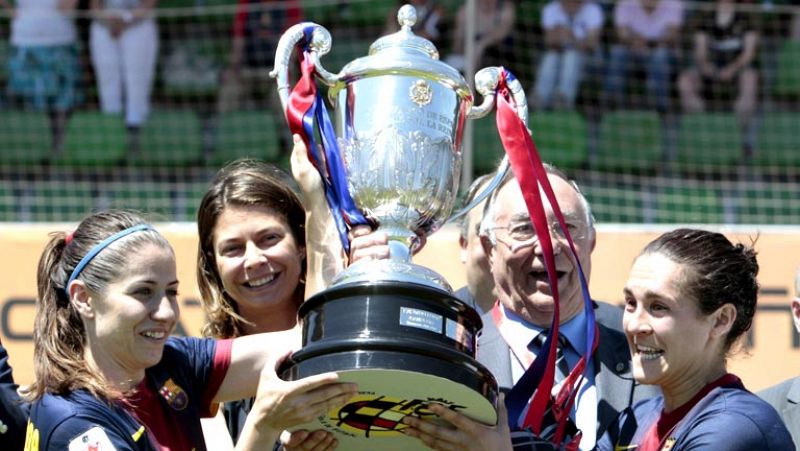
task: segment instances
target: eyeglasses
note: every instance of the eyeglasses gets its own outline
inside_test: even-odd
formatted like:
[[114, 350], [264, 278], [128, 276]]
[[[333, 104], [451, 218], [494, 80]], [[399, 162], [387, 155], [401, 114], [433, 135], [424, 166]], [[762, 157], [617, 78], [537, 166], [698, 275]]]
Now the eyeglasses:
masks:
[[[525, 222], [511, 223], [507, 226], [499, 226], [492, 228], [495, 230], [506, 230], [508, 238], [515, 243], [511, 247], [513, 251], [532, 245], [539, 240], [535, 229], [530, 221]], [[565, 218], [566, 229], [574, 241], [580, 241], [586, 239], [589, 234], [589, 227], [585, 224], [576, 220], [572, 220]], [[547, 225], [551, 236], [558, 241], [566, 241], [566, 235], [556, 220], [554, 220]]]

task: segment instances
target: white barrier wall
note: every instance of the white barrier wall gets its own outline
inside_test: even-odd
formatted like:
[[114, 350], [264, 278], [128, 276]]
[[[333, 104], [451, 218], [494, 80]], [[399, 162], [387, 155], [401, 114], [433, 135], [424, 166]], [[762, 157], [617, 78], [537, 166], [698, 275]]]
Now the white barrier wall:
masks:
[[[757, 315], [748, 342], [749, 346], [730, 360], [730, 369], [741, 377], [751, 390], [761, 389], [800, 373], [800, 339], [793, 329], [789, 308], [793, 290], [794, 271], [800, 262], [800, 229], [753, 227], [721, 230], [732, 239], [749, 243], [758, 236], [756, 247], [759, 253], [761, 293]], [[71, 229], [75, 224], [3, 224], [0, 229], [0, 338], [9, 352], [18, 382], [27, 384], [32, 378], [32, 359], [33, 347], [31, 338], [36, 290], [36, 267], [40, 253], [51, 231]], [[621, 294], [631, 262], [645, 244], [667, 228], [618, 227], [608, 226], [599, 228], [598, 243], [593, 256], [591, 290], [593, 298], [621, 304]], [[196, 231], [194, 224], [162, 224], [157, 227], [172, 242], [178, 256], [178, 275], [181, 283], [180, 292], [181, 321], [179, 332], [197, 336], [203, 320], [195, 279]], [[430, 237], [426, 248], [415, 258], [415, 262], [430, 267], [444, 275], [456, 289], [465, 283], [457, 244], [458, 230], [454, 227], [448, 227]]]

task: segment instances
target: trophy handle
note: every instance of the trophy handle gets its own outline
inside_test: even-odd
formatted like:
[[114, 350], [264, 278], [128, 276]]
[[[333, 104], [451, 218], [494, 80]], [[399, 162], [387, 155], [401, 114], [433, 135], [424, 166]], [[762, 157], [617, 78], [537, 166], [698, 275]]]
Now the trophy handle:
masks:
[[499, 165], [497, 171], [497, 173], [483, 191], [476, 195], [470, 203], [452, 215], [446, 222], [449, 223], [458, 220], [464, 216], [475, 207], [486, 199], [500, 184], [505, 177], [510, 167], [510, 164], [507, 156], [504, 156]]
[[[467, 119], [477, 119], [485, 116], [494, 108], [496, 97], [495, 93], [504, 68], [495, 66], [482, 69], [476, 73], [475, 78], [476, 89], [484, 99], [480, 105], [472, 107], [467, 114]], [[452, 222], [458, 220], [483, 201], [497, 188], [504, 178], [510, 167], [509, 158], [505, 155], [497, 169], [497, 173], [486, 188], [482, 191], [467, 205], [452, 215], [446, 222]], [[528, 117], [527, 99], [521, 84], [514, 76], [506, 80], [512, 96], [517, 106], [516, 113], [527, 127]]]
[[309, 46], [317, 77], [327, 86], [332, 86], [338, 81], [338, 76], [326, 70], [319, 61], [319, 57], [328, 53], [332, 45], [332, 38], [330, 32], [322, 26], [312, 22], [304, 22], [290, 27], [281, 37], [276, 49], [275, 66], [269, 75], [277, 80], [278, 92], [285, 116], [287, 109], [288, 99], [290, 94], [289, 75], [289, 64], [294, 50], [298, 43], [305, 39], [305, 30], [309, 27], [313, 28]]

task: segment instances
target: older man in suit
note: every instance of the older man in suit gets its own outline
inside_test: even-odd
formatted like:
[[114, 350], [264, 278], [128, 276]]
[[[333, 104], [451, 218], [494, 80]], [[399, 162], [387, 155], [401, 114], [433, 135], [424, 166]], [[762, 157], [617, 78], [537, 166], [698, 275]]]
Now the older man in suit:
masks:
[[[528, 347], [534, 338], [550, 326], [554, 311], [553, 287], [548, 282], [541, 245], [533, 229], [520, 186], [513, 177], [508, 177], [490, 199], [481, 226], [481, 239], [490, 263], [498, 300], [497, 305], [483, 316], [484, 328], [478, 344], [477, 359], [491, 370], [503, 391], [508, 391], [524, 373], [535, 356], [535, 350]], [[621, 411], [636, 401], [657, 394], [656, 388], [636, 385], [631, 375], [629, 347], [624, 334], [598, 323], [600, 341], [586, 378], [580, 388], [571, 417], [583, 434], [580, 446], [582, 450], [592, 449], [598, 439]], [[568, 369], [575, 365], [585, 350], [587, 316], [584, 311], [578, 266], [557, 223], [551, 205], [545, 206], [553, 247], [560, 299], [560, 332], [566, 341], [562, 347]], [[418, 437], [435, 449], [511, 449], [511, 438], [515, 450], [532, 449], [528, 432], [520, 431], [509, 434], [504, 424], [487, 428], [436, 407], [434, 411], [457, 427], [449, 430], [410, 417], [403, 421], [413, 427], [406, 433]], [[576, 185], [554, 167], [547, 167], [548, 177], [575, 245], [578, 258], [588, 280], [591, 269], [591, 254], [595, 245], [595, 232], [588, 203]]]
[[[791, 434], [796, 447], [800, 448], [800, 376], [787, 380], [777, 385], [764, 390], [758, 393], [760, 397], [772, 405], [778, 412]], [[792, 316], [796, 330], [800, 333], [800, 267], [795, 276], [795, 296], [791, 303]]]

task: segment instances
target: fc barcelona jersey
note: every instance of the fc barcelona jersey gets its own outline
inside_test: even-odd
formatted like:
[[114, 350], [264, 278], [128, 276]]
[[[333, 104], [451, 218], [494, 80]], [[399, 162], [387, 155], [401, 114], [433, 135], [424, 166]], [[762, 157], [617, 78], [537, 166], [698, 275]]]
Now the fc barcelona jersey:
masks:
[[33, 405], [27, 431], [26, 451], [54, 449], [74, 451], [135, 450], [205, 451], [200, 421], [201, 417], [210, 415], [211, 402], [221, 384], [229, 365], [232, 341], [191, 338], [169, 338], [160, 363], [146, 370], [145, 379], [138, 385], [134, 394], [124, 400], [109, 403], [97, 399], [87, 392], [81, 390], [65, 395], [47, 394]]

